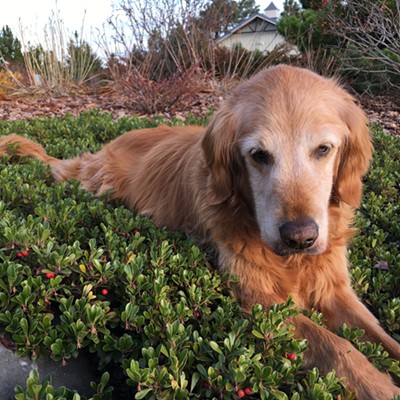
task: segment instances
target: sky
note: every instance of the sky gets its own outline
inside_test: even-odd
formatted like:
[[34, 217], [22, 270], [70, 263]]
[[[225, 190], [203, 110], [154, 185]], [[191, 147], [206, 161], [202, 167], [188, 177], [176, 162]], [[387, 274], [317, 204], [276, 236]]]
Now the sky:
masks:
[[93, 26], [100, 27], [112, 13], [112, 6], [113, 0], [31, 0], [0, 0], [0, 4], [5, 3], [1, 8], [0, 15], [0, 26], [8, 25], [14, 30], [18, 30], [20, 20], [24, 27], [28, 27], [37, 25], [42, 25], [47, 22], [53, 11], [58, 8], [61, 16], [70, 30], [80, 30], [82, 25], [83, 19], [85, 18], [85, 26]]
[[[72, 35], [76, 31], [80, 34], [83, 26], [83, 38], [92, 44], [101, 44], [100, 38], [101, 32], [111, 33], [107, 25], [107, 18], [113, 15], [113, 5], [118, 4], [118, 0], [0, 0], [0, 28], [7, 25], [12, 29], [13, 33], [20, 38], [22, 26], [26, 42], [34, 43], [36, 38], [42, 35], [44, 26], [47, 24], [54, 10], [58, 9], [62, 20], [63, 20], [66, 31]], [[261, 11], [269, 5], [271, 0], [255, 0], [259, 4]], [[275, 5], [282, 11], [283, 9], [283, 0], [273, 0]]]
[[107, 19], [113, 14], [113, 10], [112, 6], [113, 0], [17, 0], [0, 0], [1, 9], [0, 14], [0, 28], [6, 25], [8, 25], [16, 36], [21, 38], [21, 32], [24, 32], [25, 41], [34, 43], [36, 38], [43, 34], [45, 25], [48, 23], [54, 11], [58, 9], [61, 18], [64, 24], [65, 30], [72, 35], [76, 30], [79, 34], [83, 33], [83, 37], [91, 43], [94, 43], [99, 36], [99, 30], [104, 31], [103, 26], [107, 27]]

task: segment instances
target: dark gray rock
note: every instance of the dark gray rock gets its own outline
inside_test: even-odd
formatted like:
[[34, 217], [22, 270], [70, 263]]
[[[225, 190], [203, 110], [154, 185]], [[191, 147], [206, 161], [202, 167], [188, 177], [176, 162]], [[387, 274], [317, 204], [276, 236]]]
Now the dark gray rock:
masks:
[[99, 379], [96, 373], [97, 362], [91, 364], [89, 359], [81, 356], [80, 358], [68, 360], [67, 364], [64, 367], [61, 362], [56, 362], [47, 357], [40, 357], [37, 361], [33, 361], [26, 357], [17, 357], [13, 351], [6, 348], [0, 344], [0, 400], [10, 400], [14, 398], [14, 387], [18, 385], [25, 387], [29, 372], [33, 369], [38, 370], [41, 381], [45, 376], [50, 375], [53, 386], [56, 387], [64, 386], [69, 389], [76, 390], [82, 395], [89, 397], [93, 395], [90, 385], [91, 381], [98, 381]]

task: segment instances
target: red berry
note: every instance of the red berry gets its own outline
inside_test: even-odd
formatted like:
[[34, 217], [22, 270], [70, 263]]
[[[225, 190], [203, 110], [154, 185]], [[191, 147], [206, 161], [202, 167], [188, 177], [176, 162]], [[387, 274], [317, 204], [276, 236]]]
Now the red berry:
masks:
[[45, 274], [46, 278], [50, 279], [55, 277], [55, 273], [53, 272], [48, 272]]
[[245, 395], [251, 396], [250, 395], [252, 394], [252, 390], [248, 387], [247, 386], [244, 390]]
[[293, 353], [287, 353], [287, 358], [290, 360], [295, 361], [297, 358], [297, 356]]
[[104, 290], [103, 288], [101, 292], [104, 296], [108, 295], [108, 291], [105, 287]]
[[245, 395], [245, 394], [244, 390], [241, 389], [236, 392], [238, 393], [236, 393], [239, 398], [243, 398]]
[[28, 256], [29, 252], [26, 248], [26, 251], [21, 252], [23, 251], [17, 253], [17, 255], [20, 259], [21, 258]]

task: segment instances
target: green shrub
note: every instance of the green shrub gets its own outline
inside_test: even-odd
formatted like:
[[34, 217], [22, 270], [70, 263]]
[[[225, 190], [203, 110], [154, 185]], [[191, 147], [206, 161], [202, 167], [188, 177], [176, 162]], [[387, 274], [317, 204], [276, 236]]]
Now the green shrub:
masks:
[[[322, 377], [316, 369], [304, 373], [302, 356], [307, 347], [305, 341], [295, 340], [289, 320], [297, 314], [290, 301], [267, 311], [255, 305], [250, 316], [243, 314], [238, 305], [229, 295], [229, 278], [218, 274], [213, 267], [213, 252], [199, 247], [183, 232], [170, 232], [157, 228], [146, 218], [138, 217], [118, 203], [95, 198], [81, 189], [78, 182], [53, 184], [49, 169], [36, 161], [5, 156], [0, 162], [0, 329], [17, 344], [17, 354], [38, 357], [46, 355], [63, 363], [83, 352], [89, 351], [103, 374], [99, 384], [93, 383], [93, 399], [130, 398], [145, 399], [236, 399], [240, 389], [251, 390], [247, 398], [260, 399], [353, 399], [333, 372]], [[367, 193], [357, 221], [360, 231], [350, 254], [355, 288], [382, 321], [383, 326], [399, 338], [400, 304], [400, 195], [399, 190], [400, 150], [398, 138], [386, 136], [375, 126], [376, 157], [366, 183]], [[42, 143], [52, 156], [69, 157], [86, 150], [94, 151], [126, 130], [157, 125], [163, 121], [126, 118], [113, 121], [110, 115], [93, 111], [79, 116], [0, 123], [0, 135], [15, 133], [24, 134]], [[48, 380], [41, 381], [33, 371], [27, 380], [27, 389], [16, 388], [16, 399], [82, 399], [80, 395], [66, 388], [54, 388]], [[375, 364], [400, 376], [398, 365], [378, 345], [358, 344]], [[343, 327], [343, 335], [357, 344], [360, 334], [358, 330]]]
[[[361, 93], [384, 94], [397, 93], [397, 89], [400, 84], [400, 76], [397, 72], [383, 63], [379, 58], [376, 51], [371, 49], [369, 53], [361, 52], [355, 45], [349, 45], [345, 50], [341, 52], [340, 56], [342, 64], [341, 67], [343, 77], [346, 79], [357, 92]], [[393, 62], [400, 62], [395, 54], [384, 48], [382, 52], [385, 56], [393, 60]]]

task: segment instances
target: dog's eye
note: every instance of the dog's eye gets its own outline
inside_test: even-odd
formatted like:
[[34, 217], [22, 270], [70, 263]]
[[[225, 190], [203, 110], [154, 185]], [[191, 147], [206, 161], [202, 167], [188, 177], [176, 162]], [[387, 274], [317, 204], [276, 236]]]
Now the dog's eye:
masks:
[[259, 149], [253, 149], [250, 153], [251, 156], [254, 161], [259, 164], [270, 164], [273, 162], [273, 158], [271, 154], [266, 151]]
[[331, 146], [327, 145], [320, 145], [316, 150], [315, 152], [318, 157], [323, 157], [327, 155], [330, 151], [331, 150]]

